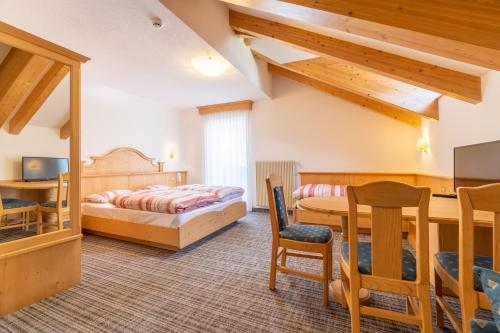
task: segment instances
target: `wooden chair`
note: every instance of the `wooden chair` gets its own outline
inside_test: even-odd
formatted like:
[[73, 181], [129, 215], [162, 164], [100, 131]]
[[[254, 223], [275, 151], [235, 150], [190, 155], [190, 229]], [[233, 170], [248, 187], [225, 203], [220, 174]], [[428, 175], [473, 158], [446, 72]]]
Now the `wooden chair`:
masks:
[[70, 211], [69, 199], [68, 196], [70, 192], [69, 177], [69, 173], [60, 173], [58, 179], [57, 197], [56, 201], [51, 201], [45, 202], [40, 205], [39, 212], [39, 219], [41, 219], [42, 213], [53, 213], [57, 214], [57, 224], [45, 223], [45, 225], [51, 225], [55, 226], [60, 230], [64, 229], [64, 221], [69, 219]]
[[[460, 212], [459, 227], [459, 253], [451, 252], [439, 252], [434, 256], [437, 321], [439, 328], [444, 326], [443, 318], [445, 313], [457, 332], [470, 332], [470, 322], [478, 308], [490, 310], [491, 306], [483, 290], [480, 279], [481, 267], [500, 271], [500, 183], [473, 188], [458, 188], [458, 196]], [[473, 215], [475, 210], [493, 212], [495, 217], [493, 228], [493, 257], [474, 255], [474, 230]], [[459, 297], [461, 305], [462, 319], [461, 322], [443, 296], [443, 286]]]
[[[429, 256], [428, 211], [430, 196], [430, 188], [416, 187], [400, 183], [387, 181], [370, 183], [360, 186], [348, 186], [347, 191], [349, 204], [348, 223], [348, 230], [344, 230], [348, 235], [348, 242], [343, 243], [341, 249], [341, 258], [343, 301], [348, 306], [351, 316], [351, 332], [360, 332], [360, 315], [368, 315], [418, 325], [423, 332], [432, 332], [432, 321], [429, 276]], [[359, 299], [359, 292], [361, 288], [402, 295], [407, 297], [407, 312], [403, 313], [361, 305]], [[403, 249], [402, 214], [402, 207], [416, 207], [418, 211], [416, 226], [416, 257], [408, 249]], [[371, 242], [358, 242], [358, 205], [371, 205]]]
[[[283, 186], [280, 177], [275, 175], [271, 175], [266, 179], [273, 238], [272, 245], [269, 288], [275, 291], [276, 275], [277, 269], [281, 272], [299, 276], [323, 283], [323, 303], [328, 306], [329, 300], [329, 282], [332, 278], [333, 267], [332, 254], [333, 235], [329, 227], [307, 224], [288, 224], [288, 216], [283, 193]], [[322, 275], [315, 274], [296, 270], [286, 267], [286, 261], [288, 256], [323, 260], [323, 271]], [[289, 252], [289, 250], [316, 253], [318, 254], [307, 254], [295, 252]], [[277, 266], [277, 260], [281, 255], [281, 265]]]
[[[17, 228], [24, 228], [24, 230], [28, 230], [30, 225], [32, 224], [30, 221], [30, 213], [37, 211], [39, 206], [37, 201], [28, 201], [17, 199], [3, 199], [0, 193], [0, 218], [1, 220], [4, 216], [21, 214], [20, 218], [15, 220], [14, 223], [8, 224], [3, 225], [0, 219], [0, 230], [10, 229]], [[37, 227], [37, 234], [41, 234], [41, 222], [38, 218], [36, 223]]]

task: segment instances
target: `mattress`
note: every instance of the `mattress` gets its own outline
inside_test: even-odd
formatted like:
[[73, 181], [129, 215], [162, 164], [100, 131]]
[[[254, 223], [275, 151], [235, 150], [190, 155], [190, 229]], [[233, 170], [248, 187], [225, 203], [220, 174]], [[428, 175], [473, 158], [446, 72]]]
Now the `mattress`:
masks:
[[118, 208], [111, 204], [81, 203], [81, 210], [83, 215], [103, 218], [136, 223], [153, 225], [172, 228], [178, 227], [195, 217], [207, 212], [214, 211], [220, 211], [234, 203], [242, 201], [241, 197], [224, 202], [216, 203], [212, 205], [204, 207], [182, 214], [170, 214], [153, 212], [136, 210], [132, 209]]

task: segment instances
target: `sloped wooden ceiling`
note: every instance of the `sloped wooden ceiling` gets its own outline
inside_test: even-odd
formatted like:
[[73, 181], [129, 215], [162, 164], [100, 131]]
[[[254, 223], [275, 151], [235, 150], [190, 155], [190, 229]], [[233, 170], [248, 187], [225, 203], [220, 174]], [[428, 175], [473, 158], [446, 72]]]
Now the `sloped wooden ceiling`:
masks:
[[[276, 15], [282, 18], [300, 21], [310, 26], [323, 27], [335, 32], [346, 33], [350, 35], [368, 38], [421, 51], [427, 53], [494, 70], [500, 70], [500, 50], [456, 40], [453, 36], [448, 35], [448, 38], [404, 28], [393, 25], [392, 16], [382, 16], [382, 19], [391, 18], [385, 25], [371, 20], [361, 19], [358, 11], [343, 11], [334, 8], [328, 9], [326, 5], [338, 3], [342, 6], [350, 5], [359, 6], [359, 1], [341, 1], [289, 0], [276, 1], [260, 0], [220, 0], [226, 3], [272, 15]], [[493, 12], [486, 8], [487, 15], [494, 15], [495, 20], [488, 19], [491, 24], [488, 30], [500, 31], [500, 18], [498, 12], [499, 2], [492, 1], [478, 5], [478, 1], [468, 1], [466, 5], [481, 6], [493, 8]], [[439, 18], [439, 23], [432, 26], [439, 31], [443, 26], [440, 21], [451, 20], [449, 14], [450, 10], [463, 12], [464, 1], [444, 1], [449, 3], [453, 2]], [[414, 15], [408, 9], [413, 7], [435, 5], [436, 1], [405, 1], [404, 7], [405, 15]], [[473, 22], [477, 17], [470, 17], [466, 14], [459, 18], [463, 21], [467, 17]], [[397, 7], [393, 7], [393, 15], [401, 15]], [[373, 4], [379, 6], [382, 2], [369, 1], [373, 11]], [[421, 24], [426, 21], [416, 18], [416, 23]], [[430, 32], [429, 27], [424, 25], [425, 30]], [[474, 34], [471, 42], [477, 41]], [[424, 12], [427, 21], [428, 10]], [[385, 1], [382, 5], [391, 3]], [[456, 33], [457, 30], [450, 31]]]
[[[286, 22], [297, 19], [351, 33], [348, 26], [354, 19], [359, 35], [381, 40], [387, 38], [394, 43], [430, 53], [489, 68], [500, 68], [500, 61], [496, 58], [500, 53], [496, 40], [491, 40], [498, 34], [500, 39], [500, 3], [484, 5], [492, 8], [491, 17], [479, 4], [469, 6], [473, 15], [466, 19], [466, 12], [458, 20], [456, 13], [451, 13], [449, 9], [453, 7], [452, 1], [444, 0], [448, 13], [429, 16], [430, 21], [437, 23], [442, 18], [445, 27], [455, 26], [457, 21], [469, 26], [459, 30], [464, 34], [476, 33], [484, 27], [487, 36], [480, 42], [450, 33], [441, 33], [433, 29], [419, 28], [426, 19], [422, 7], [427, 11], [440, 11], [442, 5], [431, 1], [416, 2], [391, 0], [386, 3], [362, 1], [309, 1], [221, 0], [227, 3], [252, 9], [251, 14], [236, 11], [231, 7], [229, 13], [229, 23], [236, 32], [245, 36], [246, 42], [251, 48], [250, 38], [269, 38], [318, 55], [318, 58], [280, 64], [253, 50], [254, 56], [267, 62], [269, 71], [348, 100], [419, 128], [423, 117], [439, 120], [439, 108], [438, 99], [443, 95], [476, 104], [482, 101], [482, 77], [406, 57], [323, 34], [301, 22], [297, 26], [268, 18], [282, 15]], [[388, 15], [397, 3], [400, 11], [405, 11], [404, 17], [414, 21], [408, 25], [376, 20], [367, 13], [371, 10]], [[304, 6], [304, 13], [299, 7], [291, 8], [289, 13], [272, 12], [278, 8], [286, 9], [287, 3]], [[254, 9], [266, 11], [265, 18], [258, 16]], [[419, 7], [413, 15], [408, 8]], [[377, 32], [367, 31], [370, 27], [378, 28]], [[436, 49], [433, 43], [445, 42]], [[486, 26], [475, 21], [484, 19]], [[393, 35], [388, 37], [383, 34], [387, 31]], [[368, 12], [360, 16], [358, 10]], [[354, 6], [355, 10], [343, 10]], [[334, 23], [327, 18], [335, 18]], [[413, 33], [415, 41], [410, 41]]]
[[0, 65], [0, 128], [9, 120], [9, 132], [12, 134], [19, 134], [39, 109], [69, 71], [68, 67], [62, 64], [37, 55], [31, 54], [16, 48], [12, 48]]
[[233, 11], [230, 11], [230, 24], [236, 31], [251, 35], [275, 39], [309, 51], [316, 54], [352, 64], [373, 72], [446, 95], [472, 103], [478, 103], [482, 100], [481, 78], [476, 76], [404, 57], [313, 32], [257, 17]]

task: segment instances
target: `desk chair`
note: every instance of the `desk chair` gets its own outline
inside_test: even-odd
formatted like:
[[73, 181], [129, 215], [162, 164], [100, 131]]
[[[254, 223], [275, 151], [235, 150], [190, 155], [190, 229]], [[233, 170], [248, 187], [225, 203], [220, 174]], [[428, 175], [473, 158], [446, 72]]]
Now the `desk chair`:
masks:
[[50, 201], [42, 203], [39, 208], [39, 219], [41, 219], [42, 213], [53, 213], [57, 214], [57, 224], [44, 223], [47, 225], [54, 225], [60, 230], [64, 230], [64, 221], [68, 219], [70, 214], [69, 197], [70, 190], [69, 179], [69, 173], [61, 173], [58, 178], [57, 199], [56, 201]]
[[[432, 332], [432, 321], [429, 276], [429, 251], [428, 210], [430, 198], [430, 188], [417, 187], [395, 182], [375, 182], [359, 186], [347, 186], [347, 192], [349, 205], [348, 222], [348, 230], [342, 230], [348, 234], [348, 242], [343, 243], [341, 249], [342, 288], [344, 300], [348, 307], [351, 315], [351, 332], [360, 332], [360, 315], [366, 315], [418, 325], [423, 332]], [[359, 292], [361, 288], [406, 296], [407, 300], [407, 312], [403, 313], [367, 306], [360, 305]], [[403, 247], [402, 207], [416, 207], [418, 212], [416, 223], [416, 256]], [[358, 242], [358, 205], [371, 206], [371, 242]]]
[[[285, 204], [282, 181], [280, 177], [275, 175], [270, 175], [266, 180], [269, 204], [272, 232], [273, 236], [272, 245], [269, 288], [275, 291], [276, 273], [278, 269], [281, 272], [299, 276], [323, 283], [323, 301], [324, 305], [328, 305], [329, 299], [329, 281], [332, 277], [333, 266], [332, 259], [332, 252], [333, 236], [330, 227], [306, 224], [288, 224], [287, 208]], [[312, 259], [318, 259], [323, 261], [323, 274], [319, 275], [287, 268], [286, 263], [287, 256], [301, 257]], [[290, 250], [320, 254], [308, 254], [293, 252], [287, 252]], [[281, 255], [281, 265], [277, 266], [277, 260]]]
[[[28, 230], [30, 224], [30, 212], [36, 212], [38, 208], [38, 202], [34, 201], [26, 201], [18, 199], [2, 199], [1, 194], [0, 195], [0, 230], [10, 229], [15, 228], [23, 228], [26, 230]], [[1, 220], [4, 216], [13, 215], [15, 214], [21, 214], [21, 218], [15, 220], [17, 223], [2, 225]], [[36, 226], [37, 224], [37, 234], [41, 234], [41, 220], [37, 219]]]
[[[473, 188], [458, 188], [458, 198], [460, 211], [459, 224], [459, 253], [451, 252], [439, 252], [434, 256], [437, 321], [439, 328], [444, 326], [443, 318], [445, 313], [457, 332], [470, 332], [470, 320], [475, 316], [475, 312], [478, 308], [491, 310], [491, 306], [484, 292], [481, 282], [481, 274], [482, 268], [492, 269], [500, 272], [500, 183]], [[493, 228], [493, 257], [487, 256], [474, 255], [474, 230], [473, 215], [475, 210], [493, 212], [495, 217]], [[443, 296], [443, 286], [447, 287], [452, 292], [460, 298], [462, 318], [461, 322]]]

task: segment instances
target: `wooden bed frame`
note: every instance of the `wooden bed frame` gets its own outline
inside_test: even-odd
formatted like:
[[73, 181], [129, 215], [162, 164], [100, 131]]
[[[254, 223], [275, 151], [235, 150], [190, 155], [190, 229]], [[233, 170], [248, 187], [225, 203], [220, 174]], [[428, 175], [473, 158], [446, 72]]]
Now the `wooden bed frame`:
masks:
[[[235, 222], [247, 214], [246, 202], [236, 202], [219, 211], [210, 211], [197, 216], [177, 227], [165, 227], [82, 215], [82, 228], [84, 232], [172, 250], [179, 250]], [[164, 172], [162, 163], [154, 163], [154, 159], [146, 157], [142, 152], [132, 148], [118, 148], [101, 157], [91, 157], [93, 162], [88, 165], [82, 164], [82, 197], [94, 193], [115, 189], [129, 189], [134, 190], [140, 187], [156, 184], [163, 184], [171, 186], [186, 184], [186, 171]]]
[[[334, 172], [299, 172], [300, 181], [300, 185], [311, 184], [352, 185], [359, 185], [370, 182], [377, 181], [394, 181], [421, 186], [430, 186], [433, 193], [451, 193], [453, 186], [453, 182], [451, 178], [408, 173], [356, 173]], [[295, 221], [303, 223], [324, 224], [329, 225], [336, 229], [341, 229], [341, 219], [337, 216], [330, 216], [325, 214], [304, 210], [294, 206], [293, 213]], [[358, 218], [358, 222], [359, 228], [365, 231], [371, 229], [371, 222], [369, 218]], [[403, 231], [406, 232], [411, 226], [407, 225], [403, 225]]]

